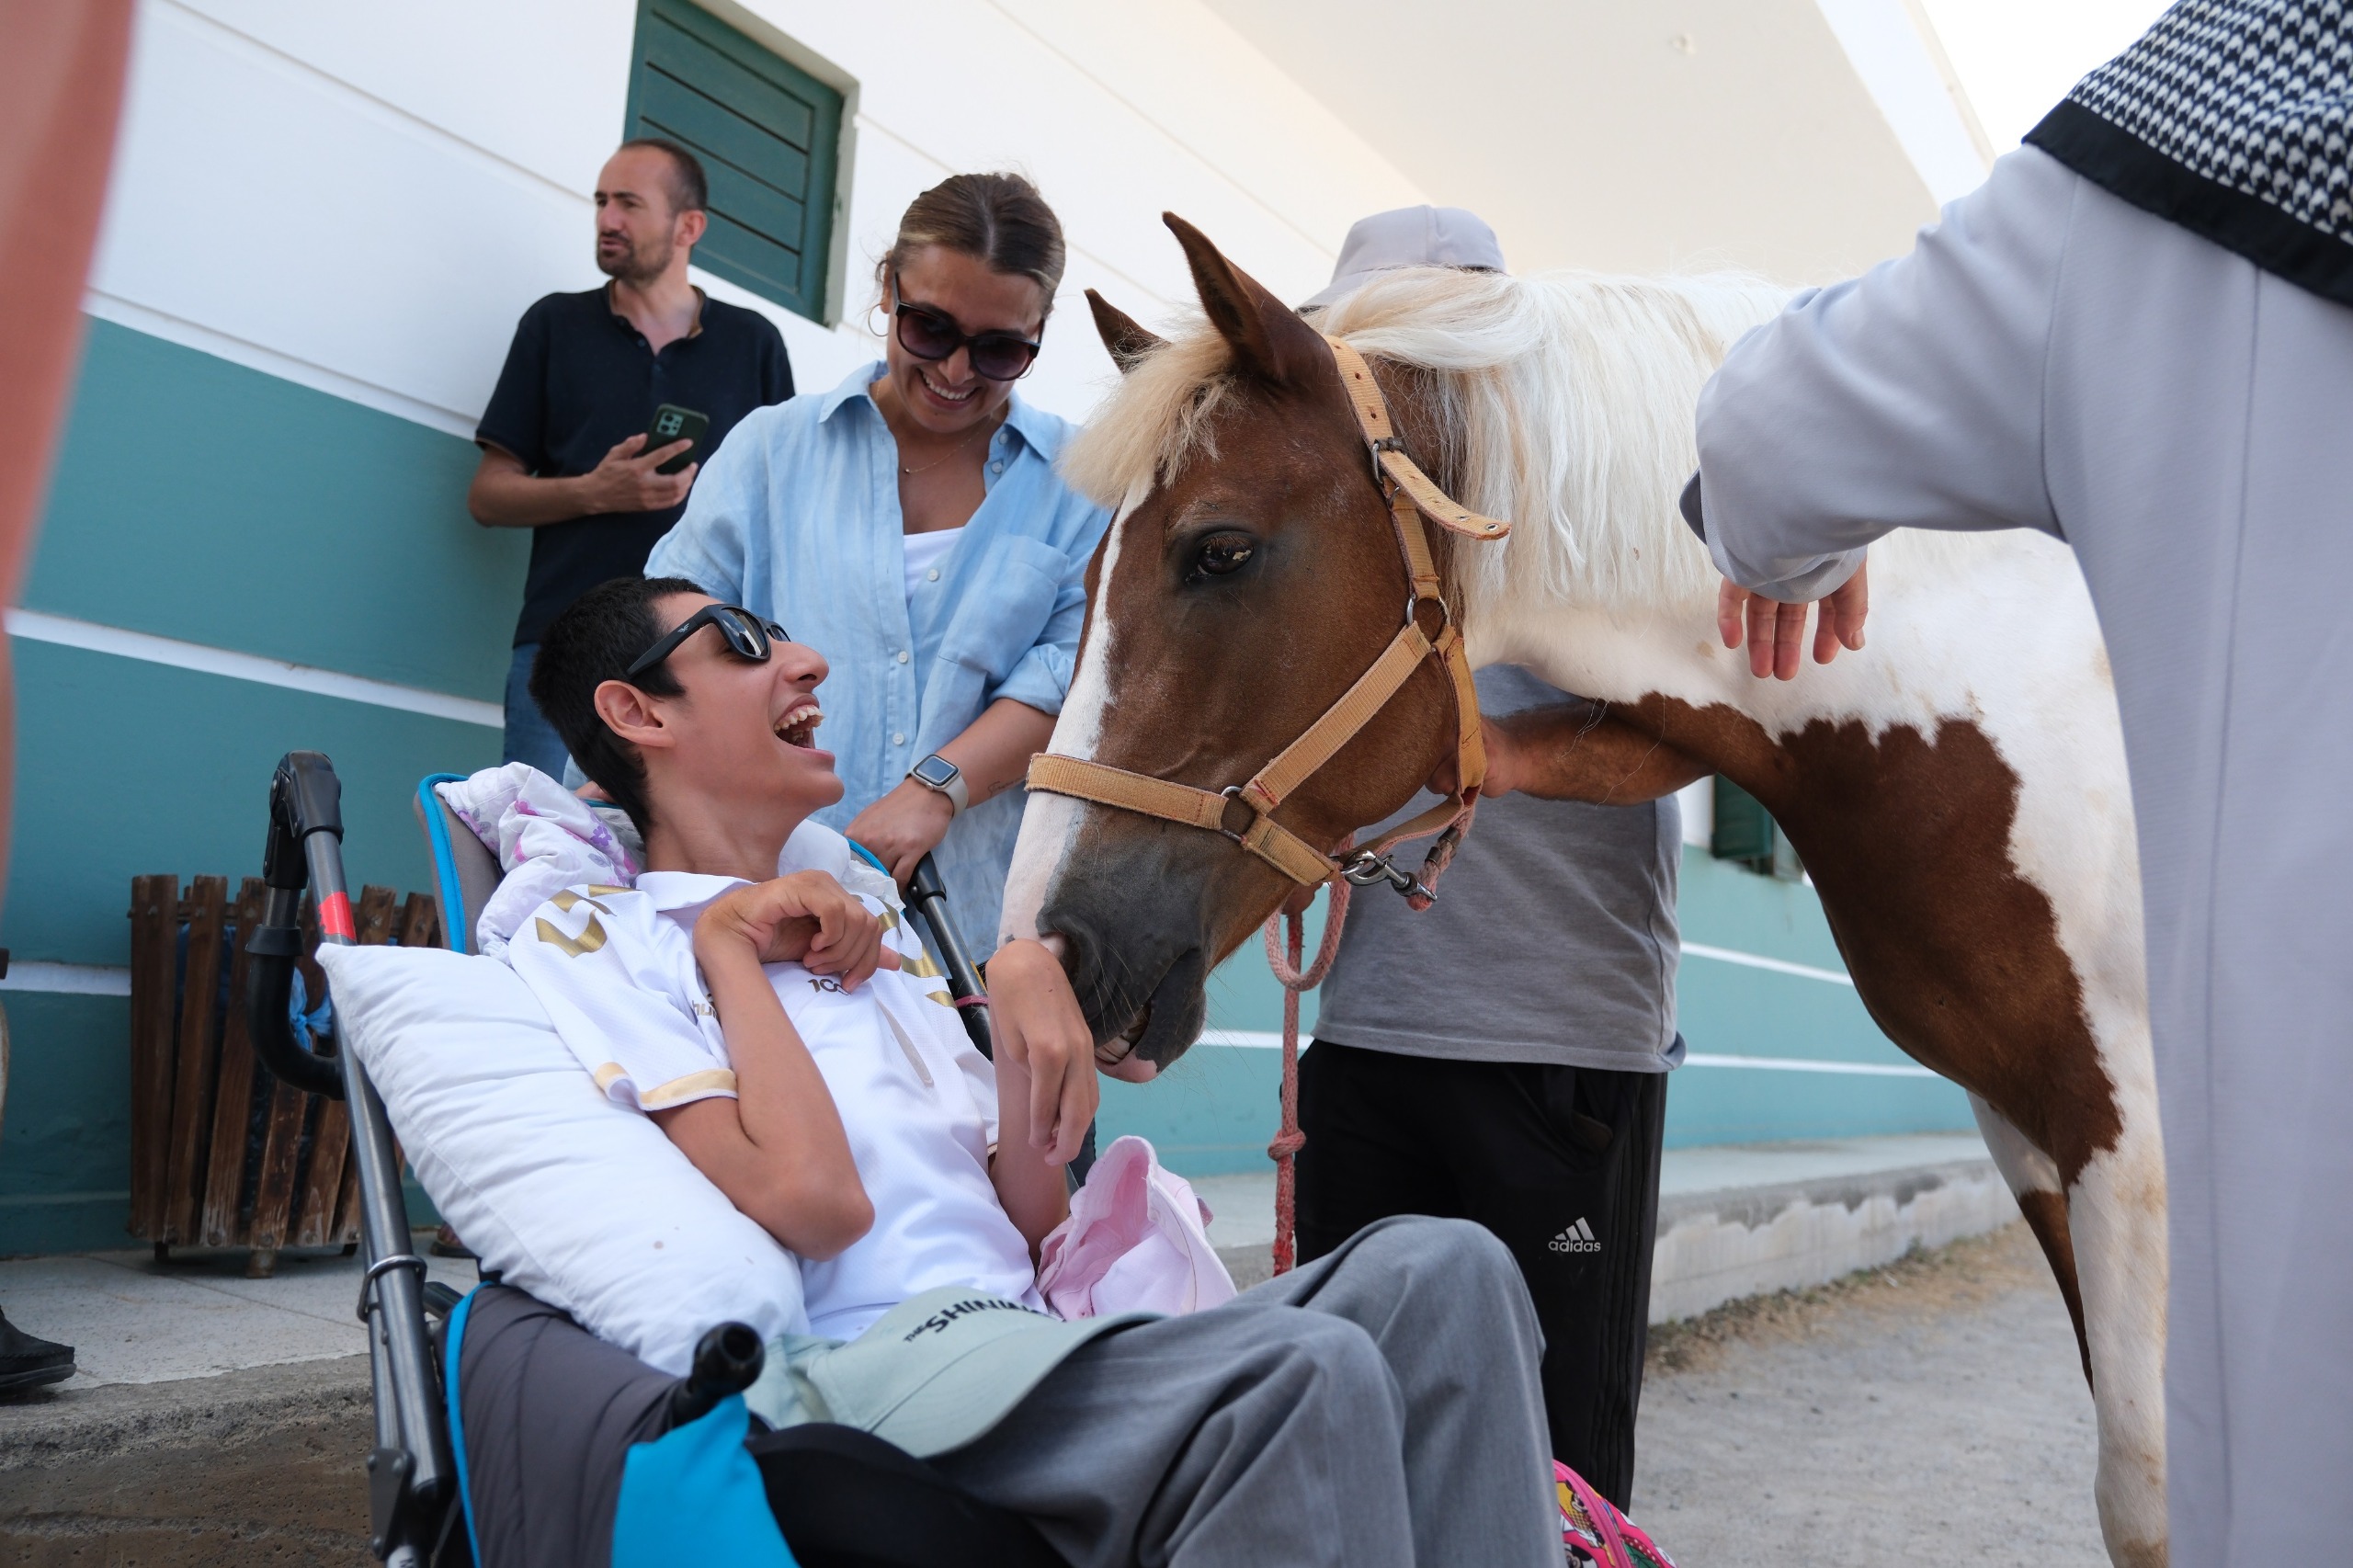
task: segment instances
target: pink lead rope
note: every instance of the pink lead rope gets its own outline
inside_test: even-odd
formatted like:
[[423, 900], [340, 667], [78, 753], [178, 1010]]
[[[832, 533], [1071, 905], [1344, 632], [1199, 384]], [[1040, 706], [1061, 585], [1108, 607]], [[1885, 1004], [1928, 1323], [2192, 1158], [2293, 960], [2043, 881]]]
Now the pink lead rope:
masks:
[[[1277, 1167], [1276, 1232], [1272, 1246], [1272, 1272], [1278, 1276], [1290, 1270], [1295, 1263], [1296, 1153], [1305, 1143], [1297, 1115], [1301, 995], [1322, 983], [1336, 958], [1352, 892], [1347, 881], [1336, 879], [1332, 882], [1325, 926], [1314, 963], [1302, 971], [1304, 910], [1271, 917], [1264, 929], [1267, 954], [1272, 971], [1284, 991], [1279, 1131], [1267, 1150]], [[1283, 942], [1278, 946], [1278, 926], [1283, 929]]]
[[[1263, 933], [1269, 967], [1284, 990], [1279, 1130], [1267, 1150], [1277, 1167], [1276, 1233], [1272, 1245], [1272, 1273], [1288, 1273], [1295, 1265], [1296, 1154], [1305, 1142], [1298, 1114], [1299, 1021], [1302, 994], [1323, 983], [1336, 955], [1353, 889], [1346, 877], [1336, 876], [1327, 883], [1330, 898], [1325, 926], [1314, 964], [1302, 970], [1304, 911], [1269, 917]], [[1407, 904], [1418, 913], [1431, 906], [1439, 881], [1474, 818], [1477, 792], [1473, 790], [1431, 846]], [[1345, 856], [1354, 841], [1353, 834], [1332, 851], [1335, 858]]]

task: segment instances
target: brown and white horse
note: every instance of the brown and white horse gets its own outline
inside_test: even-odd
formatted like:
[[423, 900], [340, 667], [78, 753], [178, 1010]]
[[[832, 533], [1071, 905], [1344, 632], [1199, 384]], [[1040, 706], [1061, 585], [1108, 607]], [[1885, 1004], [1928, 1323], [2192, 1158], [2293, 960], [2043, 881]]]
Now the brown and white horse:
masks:
[[[1438, 542], [1441, 568], [1475, 663], [1513, 662], [1608, 707], [1579, 744], [1578, 793], [1605, 801], [1660, 746], [1731, 778], [1768, 805], [1804, 859], [1861, 998], [1891, 1039], [1964, 1089], [2073, 1312], [2099, 1418], [2098, 1510], [2111, 1557], [2137, 1567], [2164, 1562], [2165, 1194], [2150, 1051], [2137, 862], [2120, 733], [2104, 649], [2080, 574], [2067, 549], [2038, 535], [1894, 536], [1873, 549], [1869, 646], [1789, 683], [1757, 680], [1714, 636], [1714, 571], [1674, 505], [1695, 458], [1691, 415], [1702, 382], [1733, 339], [1782, 304], [1780, 292], [1741, 278], [1525, 278], [1417, 268], [1378, 278], [1309, 325], [1174, 218], [1208, 321], [1165, 343], [1097, 301], [1097, 322], [1126, 377], [1064, 460], [1068, 477], [1117, 511], [1089, 573], [1089, 611], [1074, 683], [1050, 749], [1214, 791], [1240, 783], [1313, 722], [1377, 655], [1398, 628], [1404, 569], [1325, 330], [1370, 358], [1410, 454], [1464, 505], [1517, 525], [1504, 543]], [[1006, 934], [1056, 936], [1097, 1040], [1156, 1066], [1187, 1050], [1203, 1019], [1203, 979], [1292, 892], [1286, 879], [1218, 834], [1062, 796], [1031, 795], [1006, 899]], [[1434, 660], [1280, 810], [1279, 820], [1321, 849], [1394, 811], [1453, 749], [1449, 684]]]

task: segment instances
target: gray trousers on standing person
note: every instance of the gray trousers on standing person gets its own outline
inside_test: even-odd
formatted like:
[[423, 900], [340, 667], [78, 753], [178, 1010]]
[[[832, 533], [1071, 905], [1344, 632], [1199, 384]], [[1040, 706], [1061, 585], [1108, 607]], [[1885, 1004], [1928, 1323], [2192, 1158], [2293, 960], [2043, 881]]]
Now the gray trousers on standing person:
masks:
[[1225, 1307], [1109, 1334], [1083, 1346], [983, 1439], [931, 1462], [980, 1499], [1029, 1517], [1074, 1568], [1279, 1564], [1286, 1568], [1559, 1568], [1563, 1549], [1551, 1486], [1538, 1365], [1541, 1347], [1528, 1294], [1509, 1253], [1482, 1227], [1463, 1221], [1409, 1217], [1375, 1223], [1317, 1262], [1254, 1288]]
[[1700, 403], [1699, 438], [1709, 541], [1730, 575], [1783, 599], [1812, 597], [1847, 574], [1836, 559], [1893, 528], [2032, 528], [2064, 538], [2077, 552], [2109, 644], [2129, 757], [2141, 850], [2154, 1049], [2169, 1191], [2171, 1271], [2166, 1380], [2171, 1562], [2198, 1566], [2346, 1560], [2353, 1542], [2353, 814], [2345, 799], [2353, 758], [2353, 312], [2109, 194], [2039, 151], [2012, 153], [1909, 256], [1801, 302], [1738, 345]]

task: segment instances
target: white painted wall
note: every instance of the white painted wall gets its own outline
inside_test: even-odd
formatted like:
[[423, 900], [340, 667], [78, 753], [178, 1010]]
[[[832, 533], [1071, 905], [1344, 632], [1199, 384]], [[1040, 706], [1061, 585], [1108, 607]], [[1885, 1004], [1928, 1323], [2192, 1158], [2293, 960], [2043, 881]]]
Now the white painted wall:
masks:
[[[522, 309], [544, 292], [594, 286], [590, 193], [597, 169], [621, 134], [635, 17], [633, 0], [421, 0], [369, 9], [286, 0], [141, 0], [117, 168], [87, 301], [91, 312], [460, 435], [471, 435]], [[759, 308], [780, 324], [804, 389], [827, 387], [879, 347], [865, 329], [872, 266], [912, 196], [956, 169], [1016, 166], [1036, 178], [1065, 222], [1072, 264], [1046, 351], [1023, 392], [1048, 409], [1083, 416], [1110, 374], [1077, 291], [1096, 285], [1144, 321], [1165, 320], [1190, 291], [1159, 211], [1180, 210], [1289, 298], [1320, 288], [1347, 223], [1364, 212], [1425, 199], [1420, 190], [1198, 1], [915, 0], [885, 8], [754, 0], [715, 6], [752, 30], [773, 27], [852, 85], [841, 188], [847, 203], [842, 321], [824, 327], [702, 275], [712, 295]]]

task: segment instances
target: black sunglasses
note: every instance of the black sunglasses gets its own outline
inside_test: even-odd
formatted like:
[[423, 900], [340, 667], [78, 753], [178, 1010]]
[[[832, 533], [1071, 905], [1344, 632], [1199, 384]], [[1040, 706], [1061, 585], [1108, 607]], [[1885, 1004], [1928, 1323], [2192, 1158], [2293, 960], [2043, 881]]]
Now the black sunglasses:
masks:
[[910, 302], [901, 298], [895, 275], [890, 282], [898, 342], [908, 353], [924, 361], [936, 362], [949, 358], [960, 347], [968, 349], [970, 367], [978, 377], [997, 381], [1009, 381], [1025, 376], [1033, 364], [1041, 345], [1007, 331], [990, 331], [967, 335], [954, 317], [931, 306]]
[[718, 627], [733, 653], [754, 664], [768, 660], [774, 644], [791, 641], [782, 626], [760, 619], [741, 607], [716, 603], [702, 608], [657, 642], [628, 667], [623, 678], [631, 681], [663, 662], [698, 631], [707, 625]]

